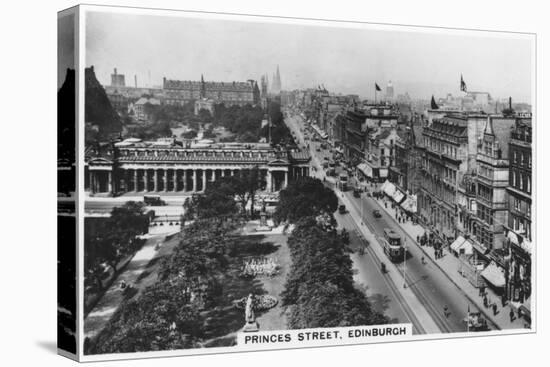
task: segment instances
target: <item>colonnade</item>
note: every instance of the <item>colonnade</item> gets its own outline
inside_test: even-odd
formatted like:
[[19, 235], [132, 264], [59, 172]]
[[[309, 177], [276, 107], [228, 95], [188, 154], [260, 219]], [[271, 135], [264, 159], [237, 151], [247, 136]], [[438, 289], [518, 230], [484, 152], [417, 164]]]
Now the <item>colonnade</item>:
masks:
[[[91, 193], [105, 193], [109, 194], [133, 192], [148, 193], [185, 193], [204, 192], [209, 182], [213, 182], [222, 177], [238, 175], [249, 170], [250, 168], [201, 167], [197, 168], [157, 167], [121, 167], [117, 169], [116, 173], [111, 170], [88, 169], [88, 187]], [[309, 167], [272, 167], [260, 169], [261, 174], [265, 177], [265, 191], [270, 192], [285, 188], [292, 177], [309, 175]]]

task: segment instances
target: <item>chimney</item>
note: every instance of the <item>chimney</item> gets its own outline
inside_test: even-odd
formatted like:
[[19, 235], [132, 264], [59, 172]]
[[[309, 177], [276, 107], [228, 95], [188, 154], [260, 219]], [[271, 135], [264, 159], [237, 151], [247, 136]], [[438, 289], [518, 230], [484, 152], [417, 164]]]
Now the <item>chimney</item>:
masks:
[[137, 85], [137, 75], [134, 76], [135, 82], [135, 88], [139, 87]]
[[114, 74], [116, 77], [117, 73], [117, 69], [115, 66], [114, 70]]
[[509, 108], [511, 111], [512, 107], [512, 99], [510, 95], [509, 100]]

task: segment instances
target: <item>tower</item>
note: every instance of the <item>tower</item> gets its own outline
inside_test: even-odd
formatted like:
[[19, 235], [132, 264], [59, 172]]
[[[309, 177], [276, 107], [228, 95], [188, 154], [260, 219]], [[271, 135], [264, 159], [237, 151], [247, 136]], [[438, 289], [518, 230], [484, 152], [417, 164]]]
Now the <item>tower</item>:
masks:
[[204, 78], [202, 73], [201, 75], [200, 93], [200, 98], [202, 99], [206, 98], [206, 91]]
[[277, 65], [276, 72], [274, 75], [273, 80], [273, 84], [272, 91], [277, 94], [280, 93], [281, 89], [281, 80], [280, 76], [279, 65]]

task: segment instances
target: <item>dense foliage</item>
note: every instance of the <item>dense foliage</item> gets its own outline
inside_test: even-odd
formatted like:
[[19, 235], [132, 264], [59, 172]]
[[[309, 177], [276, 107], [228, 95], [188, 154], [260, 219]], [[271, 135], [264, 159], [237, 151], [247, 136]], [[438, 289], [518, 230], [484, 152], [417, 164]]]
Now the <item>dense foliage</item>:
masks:
[[145, 140], [155, 140], [159, 138], [172, 136], [172, 132], [170, 123], [166, 121], [161, 121], [151, 124], [143, 124], [131, 126], [127, 126], [127, 136], [136, 137]]
[[288, 327], [293, 329], [302, 328], [330, 327], [381, 324], [387, 323], [387, 318], [373, 310], [365, 294], [354, 286], [352, 263], [342, 237], [335, 231], [327, 231], [320, 226], [315, 217], [303, 217], [296, 222], [295, 228], [288, 240], [288, 244], [291, 252], [292, 264], [285, 285], [285, 289], [281, 295], [283, 305], [289, 309]]
[[228, 259], [231, 255], [233, 239], [229, 234], [234, 228], [234, 224], [227, 222], [213, 224], [210, 220], [198, 220], [184, 229], [181, 241], [171, 256], [164, 259], [159, 272], [159, 281], [147, 288], [137, 297], [123, 302], [100, 334], [89, 353], [113, 353], [176, 349], [197, 347], [203, 339], [207, 337], [205, 325], [208, 319], [207, 313], [214, 308], [222, 290], [220, 285], [228, 265]]
[[84, 232], [85, 236], [85, 284], [98, 289], [102, 289], [102, 280], [105, 270], [105, 264], [115, 268], [120, 260], [137, 250], [141, 243], [135, 236], [148, 232], [149, 217], [145, 214], [143, 203], [133, 202], [129, 201], [121, 207], [114, 207], [109, 218], [89, 219], [85, 220], [86, 228]]
[[236, 135], [236, 140], [240, 142], [258, 142], [260, 135], [261, 122], [264, 116], [264, 112], [261, 107], [248, 105], [242, 106], [232, 105], [234, 106], [227, 107], [223, 104], [216, 104], [214, 110], [213, 123], [218, 126], [222, 126], [232, 133]]
[[238, 175], [232, 176], [226, 176], [208, 184], [204, 193], [195, 194], [190, 198], [186, 199], [184, 206], [185, 212], [184, 219], [187, 220], [213, 218], [217, 218], [222, 221], [228, 217], [236, 215], [238, 211], [237, 204], [240, 206], [240, 214], [247, 215], [246, 208], [250, 202], [250, 216], [254, 215], [255, 194], [260, 188], [265, 187], [265, 182], [258, 168], [259, 167], [255, 167], [249, 170], [243, 170]]
[[320, 179], [309, 177], [303, 177], [291, 182], [284, 190], [280, 191], [280, 200], [275, 212], [275, 219], [278, 221], [286, 221], [293, 223], [299, 219], [308, 216], [315, 216], [323, 212], [332, 213], [337, 209], [338, 203], [338, 199], [332, 190], [324, 186]]
[[[290, 131], [284, 121], [284, 116], [281, 110], [280, 103], [273, 101], [269, 103], [268, 111], [271, 123], [271, 140], [272, 144], [285, 146], [289, 144], [293, 144], [293, 140]], [[265, 125], [262, 129], [261, 136], [268, 138], [269, 134], [269, 126]]]

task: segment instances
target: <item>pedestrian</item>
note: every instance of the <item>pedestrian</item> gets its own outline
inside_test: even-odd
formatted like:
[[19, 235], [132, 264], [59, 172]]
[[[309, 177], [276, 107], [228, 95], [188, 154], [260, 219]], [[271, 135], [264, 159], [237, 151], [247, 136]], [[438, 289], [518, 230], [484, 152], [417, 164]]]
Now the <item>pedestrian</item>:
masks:
[[444, 314], [446, 318], [448, 318], [450, 314], [449, 311], [448, 307], [446, 304], [444, 307]]
[[488, 304], [489, 306], [487, 295], [485, 294], [483, 299], [483, 303], [485, 308], [488, 308]]
[[493, 315], [496, 316], [498, 312], [497, 311], [498, 307], [496, 303], [493, 303], [492, 305]]
[[518, 319], [522, 317], [522, 309], [520, 308], [518, 308]]
[[509, 312], [510, 319], [511, 324], [515, 319], [514, 315], [514, 311], [511, 309], [510, 308], [510, 314]]
[[482, 284], [479, 288], [479, 296], [484, 296], [485, 290], [483, 285]]
[[423, 255], [421, 258], [422, 265], [423, 264], [425, 264], [425, 259]]
[[417, 243], [420, 243], [420, 235], [417, 235], [416, 239]]

